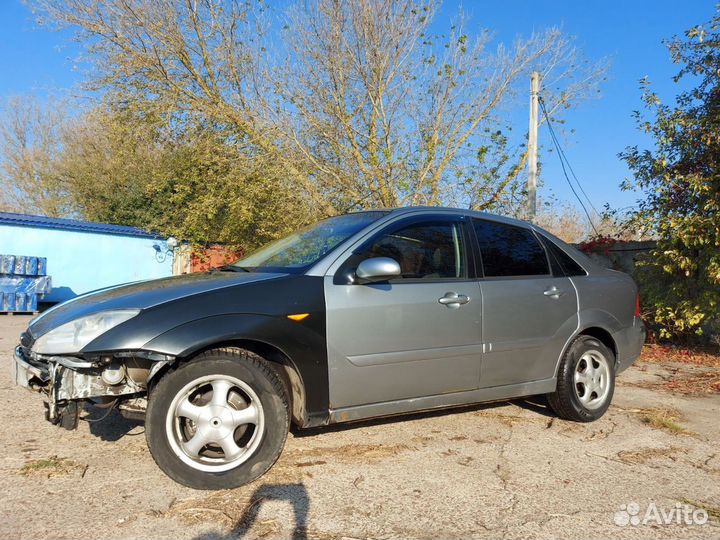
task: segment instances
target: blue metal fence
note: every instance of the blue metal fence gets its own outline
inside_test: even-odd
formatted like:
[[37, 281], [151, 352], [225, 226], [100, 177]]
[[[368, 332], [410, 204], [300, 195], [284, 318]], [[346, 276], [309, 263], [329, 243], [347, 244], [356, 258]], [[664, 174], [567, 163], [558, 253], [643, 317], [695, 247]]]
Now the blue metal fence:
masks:
[[62, 302], [87, 292], [124, 283], [173, 276], [173, 257], [158, 257], [155, 245], [159, 246], [163, 253], [168, 248], [161, 236], [130, 227], [65, 219], [0, 212], [0, 253], [30, 254], [47, 259], [46, 273], [52, 275], [52, 289], [41, 301], [49, 303]]

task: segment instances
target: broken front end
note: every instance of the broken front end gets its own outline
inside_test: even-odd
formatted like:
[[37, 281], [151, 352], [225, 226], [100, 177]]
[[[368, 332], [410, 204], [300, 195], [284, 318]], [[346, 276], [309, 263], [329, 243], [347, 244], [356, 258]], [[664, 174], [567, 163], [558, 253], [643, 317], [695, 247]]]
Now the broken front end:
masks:
[[78, 356], [52, 355], [39, 354], [33, 351], [32, 337], [26, 332], [21, 337], [21, 343], [14, 351], [14, 378], [17, 385], [36, 391], [44, 395], [47, 420], [68, 429], [76, 429], [82, 404], [89, 403], [102, 408], [112, 408], [117, 406], [124, 416], [138, 419], [144, 417], [148, 387], [159, 372], [173, 361], [174, 357], [146, 351], [128, 351]]

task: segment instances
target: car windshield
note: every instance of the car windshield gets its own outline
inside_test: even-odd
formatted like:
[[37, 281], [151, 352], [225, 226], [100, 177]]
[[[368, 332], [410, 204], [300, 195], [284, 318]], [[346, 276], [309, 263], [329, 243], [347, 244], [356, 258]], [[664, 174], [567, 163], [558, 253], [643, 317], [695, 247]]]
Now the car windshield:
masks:
[[307, 227], [284, 238], [271, 243], [232, 264], [227, 268], [241, 270], [268, 272], [280, 271], [284, 272], [299, 273], [318, 261], [341, 243], [373, 222], [386, 215], [387, 211], [369, 211], [349, 214], [329, 218]]

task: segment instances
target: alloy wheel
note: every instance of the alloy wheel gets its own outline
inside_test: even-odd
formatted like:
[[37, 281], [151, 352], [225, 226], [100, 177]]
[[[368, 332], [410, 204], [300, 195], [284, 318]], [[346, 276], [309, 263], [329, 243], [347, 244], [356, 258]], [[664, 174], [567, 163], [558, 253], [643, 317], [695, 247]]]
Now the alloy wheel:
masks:
[[576, 365], [574, 376], [575, 392], [581, 404], [587, 409], [594, 410], [602, 406], [605, 402], [609, 393], [611, 384], [610, 377], [610, 368], [607, 360], [603, 354], [596, 350], [591, 350], [584, 353]]
[[209, 375], [194, 380], [177, 393], [168, 410], [166, 422], [166, 432], [171, 448], [182, 461], [193, 468], [207, 472], [222, 472], [236, 467], [250, 458], [260, 445], [264, 430], [264, 414], [262, 405], [256, 392], [245, 381], [226, 375]]

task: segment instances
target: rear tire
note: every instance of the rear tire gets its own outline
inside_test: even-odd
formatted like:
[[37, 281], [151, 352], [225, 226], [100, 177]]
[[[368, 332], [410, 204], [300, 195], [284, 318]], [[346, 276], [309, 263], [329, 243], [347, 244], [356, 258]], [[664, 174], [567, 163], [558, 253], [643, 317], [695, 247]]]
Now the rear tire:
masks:
[[150, 393], [146, 417], [146, 436], [148, 447], [157, 465], [172, 479], [186, 486], [197, 489], [220, 489], [233, 488], [249, 483], [261, 476], [276, 462], [282, 451], [289, 429], [289, 417], [287, 391], [280, 377], [269, 362], [247, 350], [226, 348], [205, 352], [163, 376]]
[[590, 422], [601, 418], [609, 407], [613, 396], [615, 384], [615, 355], [603, 344], [592, 336], [581, 335], [576, 338], [568, 348], [559, 366], [556, 391], [547, 395], [548, 402], [553, 411], [561, 418], [579, 422]]

